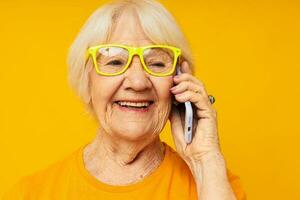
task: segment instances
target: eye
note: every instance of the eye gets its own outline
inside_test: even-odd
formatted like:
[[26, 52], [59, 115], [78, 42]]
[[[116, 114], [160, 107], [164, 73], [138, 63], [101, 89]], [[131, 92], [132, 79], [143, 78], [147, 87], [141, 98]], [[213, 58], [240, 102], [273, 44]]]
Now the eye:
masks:
[[164, 63], [160, 62], [154, 62], [156, 63], [152, 63], [151, 66], [164, 67], [166, 65]]
[[111, 60], [113, 61], [109, 61], [106, 65], [121, 65], [124, 63], [122, 61], [118, 60]]

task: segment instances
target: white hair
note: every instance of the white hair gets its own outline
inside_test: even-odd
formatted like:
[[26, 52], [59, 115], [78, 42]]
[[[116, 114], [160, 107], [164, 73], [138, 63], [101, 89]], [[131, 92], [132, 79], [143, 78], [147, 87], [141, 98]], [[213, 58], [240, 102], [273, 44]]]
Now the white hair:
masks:
[[182, 59], [188, 62], [193, 72], [194, 62], [190, 48], [186, 39], [176, 22], [174, 18], [165, 8], [165, 7], [155, 0], [118, 0], [116, 1], [112, 1], [98, 8], [88, 19], [75, 39], [69, 50], [67, 63], [69, 68], [68, 77], [70, 85], [83, 101], [88, 112], [94, 115], [90, 99], [89, 88], [89, 77], [88, 73], [90, 68], [86, 67], [86, 50], [91, 46], [108, 42], [111, 35], [117, 22], [118, 17], [122, 13], [126, 11], [130, 13], [135, 12], [136, 15], [141, 24], [143, 30], [147, 37], [155, 44], [166, 44], [175, 46], [181, 49], [182, 53]]

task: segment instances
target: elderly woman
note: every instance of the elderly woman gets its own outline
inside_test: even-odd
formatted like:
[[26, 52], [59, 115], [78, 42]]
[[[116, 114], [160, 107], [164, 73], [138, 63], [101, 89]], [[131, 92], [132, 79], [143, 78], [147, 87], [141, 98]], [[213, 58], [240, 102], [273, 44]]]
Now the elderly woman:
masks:
[[[203, 83], [193, 76], [193, 61], [188, 45], [182, 33], [171, 15], [160, 3], [150, 0], [124, 0], [109, 3], [97, 10], [87, 21], [71, 47], [69, 56], [70, 78], [70, 83], [86, 104], [88, 111], [99, 121], [99, 128], [94, 140], [78, 149], [64, 159], [42, 170], [21, 179], [6, 196], [6, 199], [111, 199], [171, 199], [186, 200], [190, 199], [213, 200], [228, 200], [245, 199], [245, 194], [240, 185], [238, 177], [227, 171], [225, 160], [219, 145], [217, 125], [217, 116]], [[184, 104], [187, 100], [191, 102], [194, 110], [193, 137], [190, 143], [186, 142], [184, 136]], [[159, 135], [168, 120], [170, 120], [172, 133], [176, 147], [176, 151], [160, 140]], [[180, 68], [181, 74], [176, 76], [176, 67]]]

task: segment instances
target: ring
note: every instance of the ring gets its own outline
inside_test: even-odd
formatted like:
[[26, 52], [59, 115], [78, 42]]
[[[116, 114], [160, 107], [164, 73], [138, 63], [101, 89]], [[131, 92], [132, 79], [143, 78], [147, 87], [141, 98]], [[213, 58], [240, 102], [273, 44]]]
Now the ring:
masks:
[[211, 95], [208, 95], [209, 100], [212, 105], [215, 101], [215, 98]]

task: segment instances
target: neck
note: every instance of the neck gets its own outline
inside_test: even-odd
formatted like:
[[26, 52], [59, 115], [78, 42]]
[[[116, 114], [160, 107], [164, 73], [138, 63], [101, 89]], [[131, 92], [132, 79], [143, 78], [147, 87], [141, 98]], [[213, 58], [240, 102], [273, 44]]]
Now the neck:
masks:
[[160, 164], [164, 157], [164, 146], [158, 136], [152, 141], [143, 140], [137, 141], [125, 141], [120, 139], [112, 138], [107, 134], [99, 131], [95, 138], [84, 150], [84, 160], [85, 166], [89, 173], [102, 182], [113, 185], [125, 185], [136, 182], [153, 172]]

